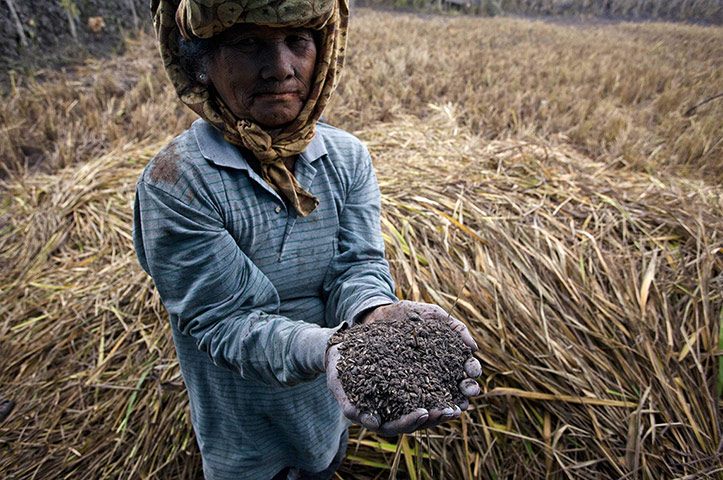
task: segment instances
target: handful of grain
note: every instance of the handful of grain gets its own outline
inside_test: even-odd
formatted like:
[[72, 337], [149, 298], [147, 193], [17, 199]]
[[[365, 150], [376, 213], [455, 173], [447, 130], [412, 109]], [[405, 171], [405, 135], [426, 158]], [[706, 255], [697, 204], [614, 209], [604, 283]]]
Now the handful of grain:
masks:
[[360, 409], [380, 416], [382, 423], [396, 419], [419, 408], [440, 409], [462, 404], [465, 399], [457, 384], [466, 377], [463, 366], [471, 354], [471, 349], [463, 343], [458, 333], [452, 330], [441, 320], [410, 317], [403, 321], [388, 320], [359, 325], [338, 333], [331, 340], [331, 344], [339, 344], [340, 357], [337, 366], [340, 381], [349, 400]]

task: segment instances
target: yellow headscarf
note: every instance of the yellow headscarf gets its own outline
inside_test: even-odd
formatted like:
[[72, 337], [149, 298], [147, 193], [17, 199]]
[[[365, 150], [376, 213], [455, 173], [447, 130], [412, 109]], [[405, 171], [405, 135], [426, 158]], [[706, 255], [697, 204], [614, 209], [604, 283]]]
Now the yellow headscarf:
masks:
[[[182, 102], [220, 131], [227, 141], [250, 150], [261, 164], [262, 176], [273, 188], [291, 202], [300, 216], [307, 216], [318, 204], [316, 197], [302, 188], [284, 164], [283, 159], [303, 152], [314, 137], [316, 121], [320, 118], [337, 84], [344, 61], [348, 20], [348, 0], [151, 0], [151, 9], [164, 66]], [[186, 74], [180, 64], [179, 51], [179, 33], [185, 38], [209, 38], [239, 23], [250, 23], [267, 26], [312, 28], [323, 32], [322, 44], [318, 55], [313, 82], [307, 100], [298, 116], [291, 124], [272, 134], [250, 120], [236, 118], [212, 89]]]

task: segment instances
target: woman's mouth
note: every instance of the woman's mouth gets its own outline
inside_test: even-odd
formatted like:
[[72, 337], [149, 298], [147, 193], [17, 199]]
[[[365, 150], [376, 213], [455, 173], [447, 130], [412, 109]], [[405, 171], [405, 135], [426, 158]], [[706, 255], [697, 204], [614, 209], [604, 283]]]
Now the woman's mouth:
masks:
[[263, 92], [255, 95], [258, 99], [266, 101], [283, 101], [296, 100], [300, 97], [298, 92]]

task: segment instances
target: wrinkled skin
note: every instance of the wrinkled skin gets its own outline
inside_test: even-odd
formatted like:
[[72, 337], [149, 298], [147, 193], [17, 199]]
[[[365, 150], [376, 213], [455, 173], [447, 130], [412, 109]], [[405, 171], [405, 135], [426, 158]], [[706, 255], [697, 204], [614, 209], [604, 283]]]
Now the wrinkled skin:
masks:
[[289, 123], [298, 116], [309, 94], [316, 62], [317, 49], [311, 29], [284, 27], [279, 28], [250, 24], [241, 24], [227, 30], [215, 37], [218, 44], [205, 74], [201, 83], [212, 84], [225, 103], [236, 117], [251, 120], [266, 128], [277, 128]]
[[[385, 436], [393, 436], [433, 427], [442, 423], [458, 418], [469, 405], [468, 399], [453, 408], [435, 409], [429, 410], [420, 408], [398, 419], [381, 423], [379, 416], [361, 411], [351, 403], [343, 389], [338, 375], [337, 366], [340, 356], [337, 344], [327, 350], [326, 363], [327, 385], [342, 408], [343, 414], [353, 422], [361, 425], [369, 430]], [[405, 320], [410, 318], [439, 319], [446, 322], [451, 329], [459, 334], [464, 344], [471, 348], [474, 353], [478, 348], [467, 328], [462, 322], [449, 315], [437, 305], [406, 301], [400, 301], [395, 303], [379, 307], [367, 314], [362, 323], [390, 320]], [[481, 375], [481, 364], [473, 357], [469, 357], [463, 366], [468, 377], [460, 382], [459, 387], [465, 397], [472, 397], [480, 394], [480, 387], [475, 379]]]

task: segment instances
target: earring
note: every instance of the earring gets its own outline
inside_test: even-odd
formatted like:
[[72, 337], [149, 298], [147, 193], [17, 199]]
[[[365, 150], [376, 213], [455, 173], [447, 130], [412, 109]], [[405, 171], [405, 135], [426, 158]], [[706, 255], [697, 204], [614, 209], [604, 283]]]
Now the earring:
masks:
[[207, 75], [204, 73], [200, 73], [198, 76], [199, 81], [201, 82], [205, 82], [207, 78]]

